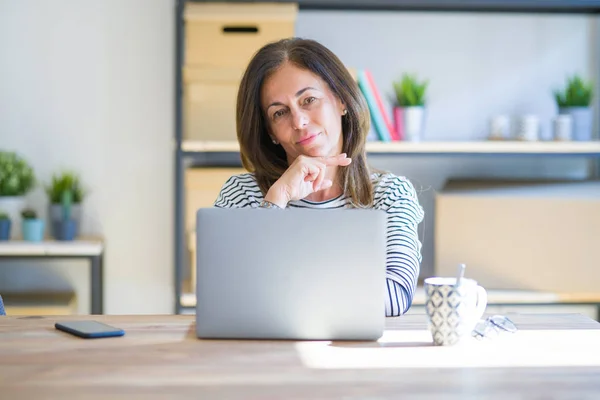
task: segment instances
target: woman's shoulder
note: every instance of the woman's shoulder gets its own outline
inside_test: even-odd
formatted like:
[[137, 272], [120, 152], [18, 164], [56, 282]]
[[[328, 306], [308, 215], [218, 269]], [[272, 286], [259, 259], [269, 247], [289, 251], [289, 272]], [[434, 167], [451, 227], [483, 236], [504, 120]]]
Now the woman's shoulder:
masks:
[[414, 186], [408, 178], [404, 176], [394, 174], [390, 172], [377, 171], [371, 174], [371, 180], [374, 186], [375, 198], [377, 195], [396, 194], [400, 196], [416, 196], [416, 191]]
[[400, 176], [387, 172], [377, 172], [370, 175], [374, 186], [374, 207], [389, 212], [395, 212], [408, 213], [412, 214], [414, 219], [419, 222], [423, 219], [424, 213], [423, 209], [419, 203], [417, 192], [409, 179], [404, 176]]
[[223, 186], [223, 189], [235, 185], [239, 187], [258, 187], [258, 184], [256, 180], [255, 174], [250, 172], [246, 173], [237, 174], [233, 175], [227, 179]]

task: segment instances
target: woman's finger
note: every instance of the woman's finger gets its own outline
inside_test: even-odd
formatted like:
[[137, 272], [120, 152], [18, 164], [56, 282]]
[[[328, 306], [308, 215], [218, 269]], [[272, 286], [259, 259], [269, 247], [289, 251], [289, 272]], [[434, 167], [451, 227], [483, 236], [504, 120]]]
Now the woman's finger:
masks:
[[325, 168], [326, 168], [325, 164], [320, 163], [318, 164], [319, 170], [320, 170], [318, 175], [314, 182], [313, 186], [313, 190], [316, 191], [320, 190], [323, 181], [325, 177]]
[[344, 153], [340, 154], [341, 155], [330, 157], [326, 157], [321, 160], [323, 163], [329, 166], [345, 166], [349, 165], [352, 161], [352, 159], [347, 157], [348, 156]]
[[320, 168], [314, 163], [311, 162], [307, 162], [302, 165], [302, 173], [304, 176], [304, 181], [307, 182], [314, 182], [317, 178], [320, 172]]

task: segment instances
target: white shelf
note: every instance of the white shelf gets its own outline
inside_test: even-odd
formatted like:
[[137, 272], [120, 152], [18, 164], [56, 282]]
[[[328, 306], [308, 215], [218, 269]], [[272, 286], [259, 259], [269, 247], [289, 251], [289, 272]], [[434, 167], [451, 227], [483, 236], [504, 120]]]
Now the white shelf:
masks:
[[201, 141], [187, 140], [182, 142], [182, 150], [186, 152], [239, 152], [239, 147], [238, 142], [234, 141]]
[[[519, 290], [507, 290], [491, 289], [486, 291], [488, 292], [488, 303], [497, 305], [508, 304], [521, 304], [525, 305], [548, 304], [600, 303], [600, 295], [595, 293], [557, 293], [537, 291]], [[190, 308], [196, 306], [196, 295], [193, 293], [183, 293], [180, 298], [181, 306]], [[426, 300], [425, 295], [424, 288], [420, 286], [416, 290], [412, 305], [424, 305]]]
[[40, 242], [31, 242], [16, 240], [0, 242], [0, 256], [17, 256], [21, 257], [26, 256], [97, 256], [102, 254], [103, 250], [103, 241], [95, 239], [88, 240], [60, 241], [47, 240]]
[[[558, 293], [537, 291], [488, 289], [488, 303], [500, 305], [505, 304], [521, 304], [525, 305], [548, 304], [561, 304], [596, 303], [600, 304], [600, 294], [596, 293]], [[180, 298], [181, 305], [185, 307], [196, 307], [196, 295], [193, 293], [183, 293]], [[424, 288], [421, 286], [417, 287], [413, 301], [413, 305], [423, 306], [426, 300]]]
[[441, 153], [498, 154], [600, 154], [600, 142], [532, 142], [510, 141], [472, 141], [468, 142], [367, 142], [367, 151], [371, 153]]
[[[404, 153], [437, 154], [518, 154], [545, 154], [600, 155], [600, 141], [580, 142], [554, 142], [548, 141], [532, 142], [510, 141], [466, 141], [464, 142], [368, 142], [366, 147], [368, 153]], [[239, 152], [238, 142], [233, 141], [197, 141], [190, 140], [182, 142], [182, 150], [186, 152]]]

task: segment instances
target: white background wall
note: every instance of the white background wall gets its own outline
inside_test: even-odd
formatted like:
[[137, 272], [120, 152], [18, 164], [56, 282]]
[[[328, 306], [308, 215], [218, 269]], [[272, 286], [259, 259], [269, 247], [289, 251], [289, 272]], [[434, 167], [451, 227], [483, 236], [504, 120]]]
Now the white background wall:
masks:
[[[75, 0], [0, 0], [0, 148], [18, 150], [33, 163], [40, 178], [46, 182], [52, 172], [63, 166], [77, 168], [92, 191], [85, 204], [84, 231], [103, 234], [107, 240], [105, 308], [107, 313], [159, 313], [172, 311], [173, 139], [174, 51], [173, 0], [109, 0], [90, 2]], [[346, 64], [358, 68], [370, 68], [381, 90], [391, 95], [391, 81], [407, 70], [431, 79], [429, 114], [426, 136], [429, 140], [479, 139], [485, 136], [487, 119], [494, 113], [538, 113], [547, 133], [554, 110], [550, 89], [562, 85], [566, 74], [578, 72], [588, 76], [598, 72], [597, 21], [585, 16], [537, 16], [523, 15], [321, 12], [300, 12], [296, 35], [318, 39], [339, 55]], [[422, 190], [421, 199], [428, 217], [421, 228], [424, 244], [423, 276], [433, 273], [433, 196], [448, 176], [584, 176], [581, 162], [571, 159], [481, 159], [386, 156], [371, 159], [373, 164], [407, 176]], [[54, 267], [56, 286], [74, 284], [79, 294], [82, 312], [88, 311], [87, 268], [78, 262]], [[19, 273], [24, 266], [0, 264], [0, 287], [31, 284], [46, 267]], [[44, 212], [45, 199], [40, 189], [29, 197]], [[37, 283], [46, 285], [50, 278], [38, 278]]]
[[[32, 163], [40, 180], [46, 183], [52, 172], [64, 167], [77, 169], [91, 192], [85, 203], [84, 233], [100, 233], [106, 238], [105, 279], [105, 309], [107, 313], [167, 313], [173, 310], [172, 229], [173, 189], [174, 29], [174, 6], [172, 0], [105, 0], [92, 2], [76, 0], [0, 0], [0, 148], [18, 151]], [[88, 312], [88, 271], [85, 263], [72, 262], [51, 268], [67, 283], [54, 282], [56, 286], [74, 284], [79, 294], [80, 312]], [[0, 266], [0, 289], [36, 281], [42, 286], [50, 279], [30, 269], [19, 274], [24, 262], [11, 268], [3, 262]], [[28, 198], [34, 206], [45, 212], [46, 202], [43, 190], [39, 189]]]

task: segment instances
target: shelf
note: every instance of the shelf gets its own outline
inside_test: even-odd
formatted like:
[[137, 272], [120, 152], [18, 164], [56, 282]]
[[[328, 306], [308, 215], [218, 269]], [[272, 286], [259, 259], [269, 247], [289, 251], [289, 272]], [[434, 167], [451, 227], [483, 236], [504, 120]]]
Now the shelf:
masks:
[[[582, 142], [531, 142], [509, 141], [471, 141], [467, 142], [368, 142], [366, 147], [369, 154], [426, 154], [471, 155], [483, 154], [492, 155], [496, 154], [503, 155], [575, 155], [600, 156], [600, 141]], [[183, 141], [182, 146], [183, 152], [188, 154], [218, 152], [239, 152], [239, 147], [236, 141]]]
[[435, 154], [501, 154], [512, 155], [528, 154], [533, 155], [537, 154], [592, 155], [596, 155], [600, 156], [600, 142], [533, 142], [511, 141], [470, 141], [466, 142], [371, 142], [367, 143], [367, 152], [372, 153], [412, 153]]
[[[537, 291], [517, 290], [512, 290], [488, 289], [488, 304], [499, 305], [533, 305], [562, 304], [600, 304], [600, 295], [595, 293], [557, 293]], [[188, 308], [192, 308], [196, 306], [196, 297], [194, 293], [182, 293], [180, 300], [182, 306]], [[424, 289], [421, 286], [417, 288], [412, 305], [424, 305], [426, 300]]]
[[188, 153], [215, 152], [239, 152], [239, 147], [238, 142], [234, 141], [202, 141], [184, 140], [181, 145], [183, 151]]
[[39, 256], [97, 256], [102, 254], [103, 250], [103, 242], [98, 239], [93, 239], [83, 240], [65, 241], [46, 240], [41, 242], [32, 242], [15, 240], [0, 242], [0, 256], [19, 256], [17, 257], [30, 256], [34, 257]]
[[[280, 3], [297, 3], [300, 10], [346, 10], [379, 11], [449, 11], [472, 12], [518, 12], [541, 13], [570, 13], [593, 14], [600, 12], [600, 1], [596, 0], [298, 0], [294, 1], [288, 0], [273, 0], [269, 2]], [[221, 3], [236, 2], [253, 2], [257, 0], [216, 0]], [[214, 2], [215, 0], [193, 0], [193, 2]]]
[[[584, 14], [595, 15], [600, 14], [600, 0], [295, 0], [270, 0], [274, 3], [296, 3], [301, 11], [309, 10], [322, 11], [426, 12], [525, 13], [532, 15], [545, 14]], [[181, 281], [185, 251], [181, 204], [184, 166], [186, 162], [193, 160], [203, 164], [226, 165], [239, 161], [239, 148], [237, 142], [221, 142], [181, 141], [183, 134], [183, 106], [181, 93], [182, 77], [182, 62], [185, 58], [184, 49], [184, 32], [183, 13], [186, 2], [254, 3], [258, 0], [177, 0], [176, 26], [176, 90], [178, 94], [175, 101], [176, 122], [175, 127], [176, 149], [176, 166], [175, 170], [176, 200], [175, 218], [176, 222], [175, 243], [175, 292], [176, 312], [180, 311], [182, 305], [189, 311], [195, 302], [195, 294], [182, 294]], [[600, 158], [600, 142], [578, 143], [563, 143], [543, 142], [535, 143], [513, 142], [435, 142], [413, 143], [401, 142], [391, 143], [371, 142], [366, 145], [369, 156], [395, 155], [416, 156], [437, 155], [447, 157], [475, 156], [480, 157], [505, 156], [526, 156], [547, 157], [568, 156]]]

